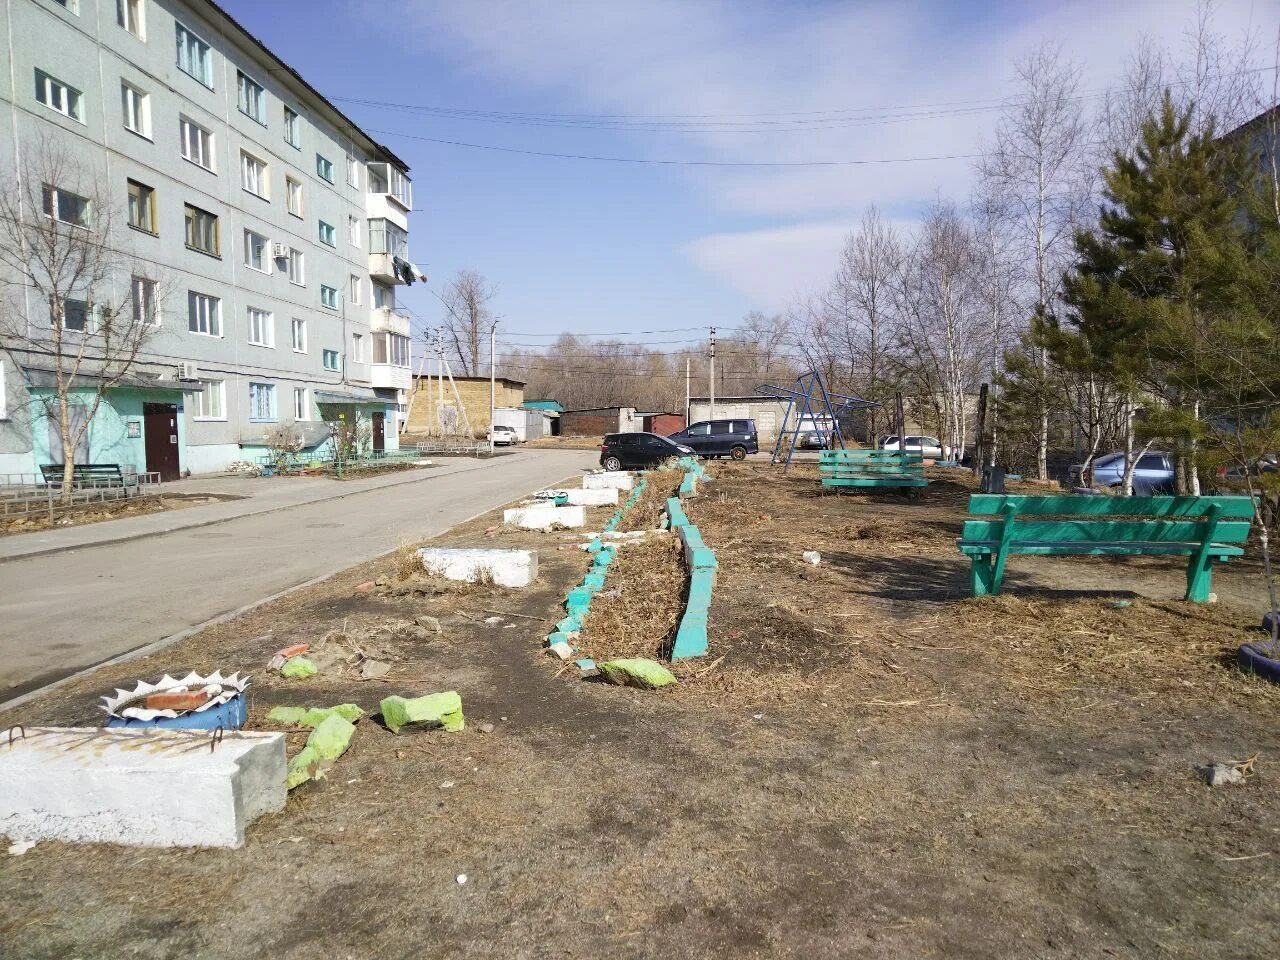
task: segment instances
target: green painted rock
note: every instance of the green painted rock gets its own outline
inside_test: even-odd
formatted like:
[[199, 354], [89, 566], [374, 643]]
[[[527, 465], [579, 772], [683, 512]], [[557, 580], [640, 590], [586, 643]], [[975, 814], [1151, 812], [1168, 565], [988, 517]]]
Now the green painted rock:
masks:
[[327, 770], [347, 749], [356, 726], [337, 713], [333, 713], [317, 725], [308, 738], [306, 745], [288, 764], [286, 786], [291, 789], [309, 780], [323, 778]]
[[398, 696], [391, 696], [382, 700], [380, 707], [384, 721], [392, 732], [397, 732], [406, 724], [423, 723], [441, 727], [450, 732], [460, 732], [465, 728], [461, 697], [455, 691], [448, 691], [416, 698], [408, 699]]
[[314, 663], [305, 656], [295, 656], [286, 661], [280, 671], [282, 676], [293, 679], [301, 679], [315, 675], [318, 671]]
[[272, 709], [267, 715], [266, 721], [286, 726], [301, 727], [315, 727], [332, 715], [338, 715], [354, 724], [363, 717], [365, 711], [353, 704], [341, 704], [328, 708], [313, 708], [278, 706]]
[[625, 658], [612, 660], [599, 665], [600, 670], [608, 681], [615, 684], [624, 685], [646, 689], [656, 689], [677, 683], [675, 676], [666, 668], [655, 661], [644, 658]]

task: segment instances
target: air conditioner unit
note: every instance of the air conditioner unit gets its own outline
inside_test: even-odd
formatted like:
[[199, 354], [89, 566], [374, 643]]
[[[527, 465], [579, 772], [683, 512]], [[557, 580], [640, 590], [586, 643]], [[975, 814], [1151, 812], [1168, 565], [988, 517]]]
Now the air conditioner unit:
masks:
[[272, 254], [274, 259], [287, 259], [290, 254], [290, 249], [287, 244], [276, 242], [272, 244]]
[[199, 379], [199, 371], [196, 363], [188, 361], [183, 361], [178, 363], [177, 372], [177, 379], [182, 380], [195, 380]]

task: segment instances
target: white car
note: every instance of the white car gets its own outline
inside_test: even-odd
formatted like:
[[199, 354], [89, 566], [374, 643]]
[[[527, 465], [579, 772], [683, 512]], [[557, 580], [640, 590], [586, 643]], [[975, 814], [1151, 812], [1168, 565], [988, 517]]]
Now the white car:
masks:
[[[917, 453], [928, 459], [946, 459], [949, 453], [938, 438], [925, 435], [905, 435], [905, 451], [912, 454]], [[899, 443], [899, 438], [895, 435], [885, 436], [881, 445], [881, 449], [895, 451], [903, 448]]]
[[518, 442], [518, 436], [514, 428], [506, 425], [493, 425], [490, 436], [494, 446], [513, 445]]

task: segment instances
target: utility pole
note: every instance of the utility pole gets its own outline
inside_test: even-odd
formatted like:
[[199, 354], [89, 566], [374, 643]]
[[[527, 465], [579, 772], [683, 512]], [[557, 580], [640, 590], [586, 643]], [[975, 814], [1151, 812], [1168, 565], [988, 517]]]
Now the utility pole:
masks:
[[686, 401], [685, 412], [686, 426], [688, 426], [690, 417], [691, 409], [690, 380], [691, 360], [689, 356], [686, 356], [686, 375], [685, 379], [686, 393]]
[[708, 419], [715, 419], [715, 370], [716, 348], [716, 332], [715, 327], [710, 327], [710, 369], [709, 410]]
[[494, 436], [496, 401], [496, 326], [498, 322], [495, 318], [491, 326], [490, 335], [490, 413], [489, 452], [491, 456], [494, 452]]

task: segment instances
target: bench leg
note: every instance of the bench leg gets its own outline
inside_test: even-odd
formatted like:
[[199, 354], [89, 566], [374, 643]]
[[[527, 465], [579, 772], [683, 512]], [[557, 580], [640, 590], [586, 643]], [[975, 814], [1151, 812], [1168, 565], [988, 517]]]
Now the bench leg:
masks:
[[976, 597], [988, 595], [998, 592], [999, 584], [994, 582], [995, 569], [990, 555], [972, 555], [971, 560], [971, 596]]
[[1193, 555], [1188, 564], [1186, 573], [1187, 585], [1185, 600], [1198, 603], [1208, 603], [1211, 592], [1213, 558], [1205, 557], [1201, 560]]

